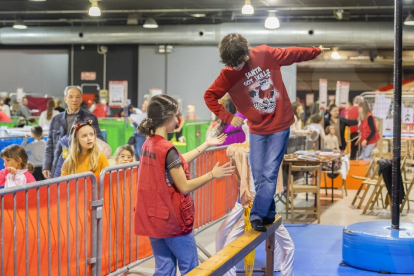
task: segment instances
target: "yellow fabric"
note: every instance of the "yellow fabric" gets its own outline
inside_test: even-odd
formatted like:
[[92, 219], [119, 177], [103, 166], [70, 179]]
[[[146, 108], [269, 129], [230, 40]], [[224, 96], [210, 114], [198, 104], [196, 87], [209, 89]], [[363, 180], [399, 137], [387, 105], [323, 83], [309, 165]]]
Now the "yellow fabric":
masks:
[[[254, 268], [255, 254], [255, 250], [252, 250], [245, 258], [244, 265], [245, 271], [245, 275], [247, 276], [251, 276], [253, 272]], [[244, 229], [245, 232], [250, 230], [252, 229], [251, 224], [249, 219], [252, 205], [252, 201], [249, 206], [250, 207], [244, 208], [244, 220], [245, 224]]]
[[[94, 175], [99, 176], [101, 170], [108, 166], [109, 166], [108, 160], [104, 154], [100, 153], [99, 156], [98, 165], [96, 169], [97, 170], [92, 171], [89, 167], [89, 161], [90, 159], [88, 154], [82, 155], [80, 155], [79, 160], [78, 166], [76, 169], [75, 173], [79, 173], [91, 171]], [[61, 176], [69, 175], [68, 174], [68, 173], [62, 169], [62, 173]]]

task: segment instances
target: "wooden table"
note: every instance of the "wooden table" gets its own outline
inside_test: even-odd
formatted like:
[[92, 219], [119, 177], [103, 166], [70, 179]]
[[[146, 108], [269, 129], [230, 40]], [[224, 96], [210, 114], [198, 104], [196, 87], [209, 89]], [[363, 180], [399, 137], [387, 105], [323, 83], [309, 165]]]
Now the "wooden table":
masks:
[[[335, 173], [334, 168], [334, 162], [339, 159], [343, 156], [345, 155], [345, 153], [341, 153], [340, 155], [327, 158], [323, 160], [317, 160], [313, 161], [311, 160], [291, 159], [284, 159], [282, 164], [285, 165], [298, 165], [296, 166], [305, 165], [309, 166], [316, 165], [323, 165], [327, 164], [331, 161], [333, 162], [332, 167], [332, 175]], [[331, 191], [332, 195], [331, 196], [331, 201], [333, 204], [334, 198], [334, 193], [333, 195], [334, 187], [334, 178], [332, 178], [332, 184]], [[288, 184], [287, 189], [289, 189], [289, 181], [287, 182]], [[287, 202], [286, 205], [287, 207]]]

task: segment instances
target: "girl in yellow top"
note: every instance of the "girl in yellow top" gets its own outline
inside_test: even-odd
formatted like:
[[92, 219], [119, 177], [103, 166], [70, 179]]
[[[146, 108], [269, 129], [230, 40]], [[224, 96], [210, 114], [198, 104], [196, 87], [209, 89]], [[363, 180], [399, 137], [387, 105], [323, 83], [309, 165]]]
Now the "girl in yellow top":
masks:
[[95, 129], [92, 126], [92, 120], [89, 120], [84, 123], [74, 125], [71, 131], [72, 141], [69, 151], [68, 157], [65, 160], [62, 167], [62, 176], [90, 171], [98, 177], [102, 169], [110, 165], [104, 154], [99, 151], [96, 141], [97, 138]]

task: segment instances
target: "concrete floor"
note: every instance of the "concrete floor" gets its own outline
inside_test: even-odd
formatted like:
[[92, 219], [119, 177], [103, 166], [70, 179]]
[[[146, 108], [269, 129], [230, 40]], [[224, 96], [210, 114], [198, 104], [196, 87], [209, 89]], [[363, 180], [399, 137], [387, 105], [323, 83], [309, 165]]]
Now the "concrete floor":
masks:
[[[362, 210], [351, 207], [351, 203], [356, 193], [356, 190], [348, 190], [348, 196], [343, 199], [341, 197], [341, 191], [336, 190], [334, 193], [334, 201], [332, 204], [330, 191], [328, 191], [328, 197], [325, 196], [325, 191], [321, 189], [321, 224], [330, 225], [337, 225], [344, 226], [358, 222], [382, 220], [391, 220], [390, 209], [384, 210], [381, 205], [379, 206], [375, 206], [374, 210], [365, 215], [362, 215]], [[203, 246], [206, 250], [212, 254], [215, 254], [215, 245], [214, 241], [216, 232], [220, 226], [220, 222], [196, 236], [197, 242]], [[155, 265], [154, 260], [150, 259], [124, 274], [130, 276], [148, 276], [153, 274]], [[414, 204], [411, 211], [404, 210], [400, 217], [402, 222], [414, 222]], [[305, 201], [305, 195], [298, 195], [295, 200], [295, 205], [304, 206], [310, 206], [313, 202], [313, 196], [309, 196], [309, 201]], [[285, 219], [284, 211], [286, 206], [281, 202], [277, 202], [277, 209], [286, 224], [291, 222]], [[307, 223], [318, 223], [313, 216], [307, 216], [309, 217], [303, 218]]]

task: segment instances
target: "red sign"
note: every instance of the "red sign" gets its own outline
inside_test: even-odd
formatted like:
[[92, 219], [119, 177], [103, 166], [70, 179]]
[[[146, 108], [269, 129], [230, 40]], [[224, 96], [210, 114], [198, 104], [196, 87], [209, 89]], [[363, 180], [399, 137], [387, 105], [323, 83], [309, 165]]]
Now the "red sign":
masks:
[[95, 81], [96, 79], [96, 72], [81, 72], [81, 80], [86, 80]]

